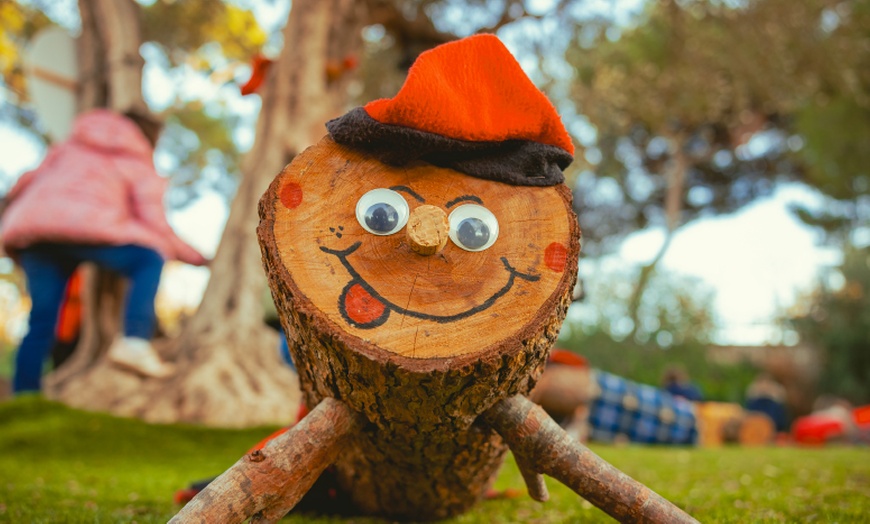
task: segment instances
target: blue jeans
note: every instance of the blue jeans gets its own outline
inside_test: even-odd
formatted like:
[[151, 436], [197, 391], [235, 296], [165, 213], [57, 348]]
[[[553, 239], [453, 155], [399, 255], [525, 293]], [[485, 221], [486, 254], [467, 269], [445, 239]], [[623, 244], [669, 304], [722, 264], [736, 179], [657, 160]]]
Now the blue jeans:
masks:
[[154, 302], [164, 261], [159, 253], [151, 249], [134, 245], [110, 246], [104, 245], [38, 244], [19, 252], [19, 262], [25, 273], [32, 303], [28, 332], [22, 341], [16, 357], [13, 389], [14, 393], [40, 390], [43, 364], [55, 342], [55, 332], [66, 283], [78, 265], [84, 262], [92, 262], [100, 267], [120, 274], [129, 280], [124, 312], [124, 335], [149, 339], [153, 336], [156, 325]]
[[289, 346], [286, 337], [285, 332], [282, 327], [279, 331], [279, 352], [281, 356], [283, 361], [289, 365], [292, 370], [297, 371], [294, 363], [290, 354]]

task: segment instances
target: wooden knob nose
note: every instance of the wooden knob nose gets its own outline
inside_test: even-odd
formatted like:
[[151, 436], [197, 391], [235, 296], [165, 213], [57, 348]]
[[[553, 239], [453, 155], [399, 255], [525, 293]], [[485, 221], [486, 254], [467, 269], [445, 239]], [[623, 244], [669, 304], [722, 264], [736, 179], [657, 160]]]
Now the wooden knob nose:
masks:
[[422, 205], [413, 210], [410, 214], [406, 228], [406, 232], [410, 247], [415, 252], [421, 255], [432, 255], [441, 251], [445, 246], [448, 240], [449, 222], [446, 213], [438, 207], [430, 205]]

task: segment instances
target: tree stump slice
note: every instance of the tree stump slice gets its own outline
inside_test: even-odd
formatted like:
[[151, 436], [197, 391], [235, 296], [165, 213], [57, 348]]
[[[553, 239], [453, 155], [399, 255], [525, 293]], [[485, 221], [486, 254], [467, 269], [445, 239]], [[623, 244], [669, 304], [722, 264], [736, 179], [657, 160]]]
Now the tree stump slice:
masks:
[[729, 424], [734, 425], [730, 421], [739, 420], [743, 414], [743, 408], [739, 404], [707, 401], [696, 403], [696, 412], [698, 421], [699, 437], [699, 444], [703, 447], [720, 447], [728, 441]]
[[[299, 375], [306, 404], [313, 407], [326, 398], [336, 398], [366, 418], [366, 428], [348, 444], [335, 463], [341, 482], [361, 511], [390, 518], [432, 520], [459, 514], [480, 500], [496, 475], [507, 446], [490, 427], [473, 422], [501, 399], [528, 393], [542, 370], [570, 303], [576, 275], [580, 233], [567, 186], [519, 187], [475, 178], [424, 163], [393, 167], [334, 143], [328, 136], [295, 158], [273, 182], [261, 201], [258, 233], [264, 265]], [[451, 241], [438, 253], [426, 256], [413, 250], [403, 229], [385, 236], [369, 233], [357, 220], [356, 207], [361, 197], [372, 189], [390, 189], [406, 202], [409, 212], [422, 205], [438, 206], [447, 214], [466, 203], [486, 207], [498, 220], [499, 236], [488, 250], [467, 252]]]
[[738, 435], [738, 441], [741, 445], [748, 446], [762, 446], [769, 445], [774, 439], [776, 432], [775, 425], [772, 419], [764, 413], [754, 412], [748, 412], [743, 418], [741, 426]]

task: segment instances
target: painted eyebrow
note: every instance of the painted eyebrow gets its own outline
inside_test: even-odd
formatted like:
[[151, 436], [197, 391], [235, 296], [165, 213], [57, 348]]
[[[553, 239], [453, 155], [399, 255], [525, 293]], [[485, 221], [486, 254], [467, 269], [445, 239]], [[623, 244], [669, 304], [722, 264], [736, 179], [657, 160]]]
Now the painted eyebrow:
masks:
[[474, 195], [462, 195], [450, 201], [446, 205], [446, 207], [449, 208], [461, 202], [466, 201], [470, 201], [478, 203], [479, 205], [483, 205], [483, 201], [478, 197]]
[[417, 193], [408, 187], [399, 185], [397, 186], [393, 186], [388, 189], [396, 191], [402, 191], [408, 194], [419, 202], [425, 202], [425, 199]]

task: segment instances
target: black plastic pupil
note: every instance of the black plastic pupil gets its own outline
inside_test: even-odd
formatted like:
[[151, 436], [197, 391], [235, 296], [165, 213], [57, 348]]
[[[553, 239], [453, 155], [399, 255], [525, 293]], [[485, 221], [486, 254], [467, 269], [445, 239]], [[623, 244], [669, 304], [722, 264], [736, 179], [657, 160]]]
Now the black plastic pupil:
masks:
[[462, 245], [470, 249], [479, 249], [486, 245], [490, 237], [490, 232], [488, 226], [481, 220], [477, 218], [465, 218], [459, 225], [457, 232], [457, 239]]
[[396, 209], [392, 206], [386, 203], [377, 203], [372, 205], [366, 210], [365, 217], [366, 225], [373, 231], [383, 233], [391, 232], [397, 225], [399, 221], [399, 215]]

